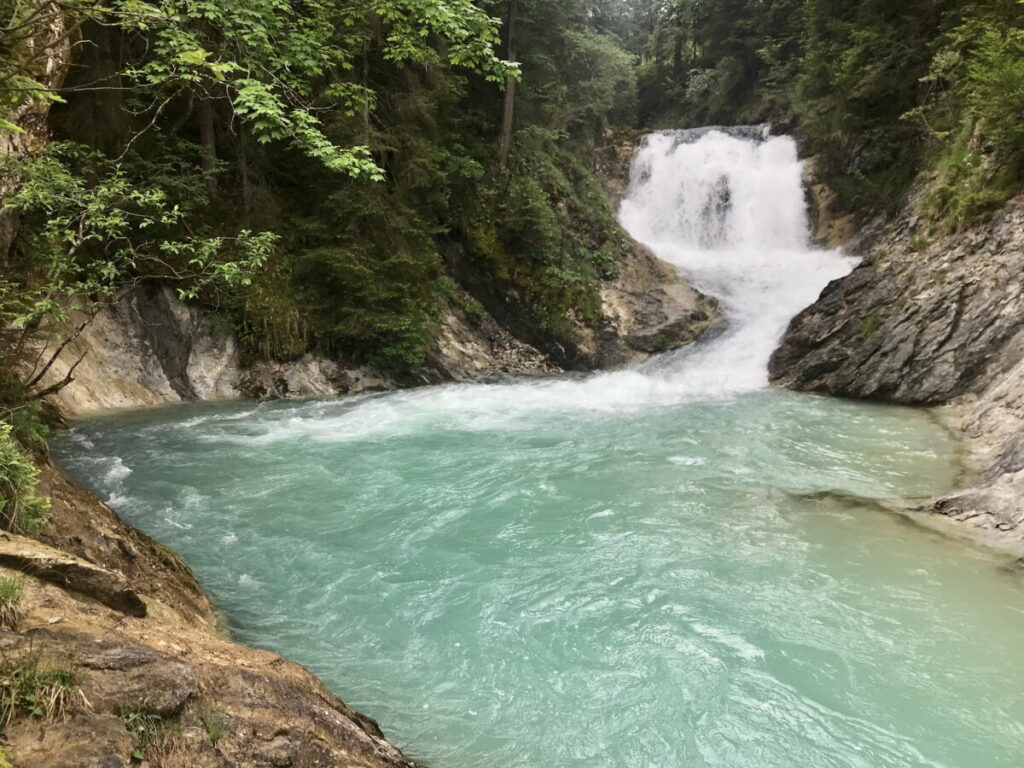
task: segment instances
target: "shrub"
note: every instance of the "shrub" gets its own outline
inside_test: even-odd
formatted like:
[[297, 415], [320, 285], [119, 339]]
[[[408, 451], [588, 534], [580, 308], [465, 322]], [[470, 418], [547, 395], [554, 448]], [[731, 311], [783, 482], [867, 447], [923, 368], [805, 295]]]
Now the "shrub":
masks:
[[49, 507], [49, 500], [36, 496], [35, 491], [39, 470], [21, 448], [13, 436], [13, 428], [10, 424], [0, 423], [0, 526], [13, 532], [31, 534], [38, 530], [46, 521], [46, 512]]

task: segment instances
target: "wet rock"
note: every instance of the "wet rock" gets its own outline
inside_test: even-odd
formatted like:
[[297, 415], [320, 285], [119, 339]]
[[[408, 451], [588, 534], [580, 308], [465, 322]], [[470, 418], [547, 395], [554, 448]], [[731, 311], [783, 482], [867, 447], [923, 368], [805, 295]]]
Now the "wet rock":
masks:
[[[984, 387], [1016, 360], [1015, 347], [1020, 346], [1024, 308], [1024, 199], [1012, 202], [989, 226], [992, 232], [951, 235], [926, 243], [895, 224], [884, 235], [859, 245], [867, 260], [848, 277], [832, 283], [817, 302], [794, 319], [784, 341], [770, 363], [774, 381], [797, 389], [910, 404], [939, 404]], [[978, 243], [994, 239], [1004, 243], [996, 253], [978, 251]]]
[[717, 300], [698, 292], [670, 265], [658, 259], [644, 246], [634, 242], [630, 255], [621, 262], [617, 278], [602, 285], [602, 308], [609, 333], [600, 354], [609, 367], [637, 364], [650, 355], [663, 353], [691, 344], [703, 334], [723, 322], [723, 317]]

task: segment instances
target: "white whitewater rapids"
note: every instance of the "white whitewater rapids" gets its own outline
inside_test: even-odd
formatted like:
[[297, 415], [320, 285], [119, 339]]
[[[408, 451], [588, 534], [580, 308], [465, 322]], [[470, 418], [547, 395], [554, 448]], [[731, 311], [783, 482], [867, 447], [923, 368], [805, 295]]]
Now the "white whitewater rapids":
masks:
[[331, 442], [408, 434], [423, 430], [494, 430], [525, 428], [552, 418], [574, 418], [590, 413], [623, 412], [761, 390], [768, 385], [767, 364], [791, 317], [815, 300], [827, 283], [848, 273], [856, 262], [843, 254], [811, 249], [801, 167], [793, 139], [769, 136], [761, 127], [663, 132], [650, 135], [636, 154], [629, 188], [621, 209], [621, 221], [628, 231], [663, 259], [677, 266], [699, 289], [720, 299], [728, 321], [727, 329], [714, 338], [652, 361], [640, 369], [573, 378], [490, 385], [462, 384], [333, 402], [312, 403], [266, 425], [267, 434], [238, 439], [274, 442], [284, 439], [304, 438]]
[[792, 317], [816, 300], [827, 283], [848, 274], [857, 262], [837, 252], [811, 249], [801, 165], [794, 140], [787, 137], [769, 137], [763, 127], [666, 132], [649, 135], [634, 161], [630, 186], [621, 208], [620, 220], [633, 237], [649, 246], [661, 258], [679, 267], [697, 288], [722, 300], [730, 328], [724, 336], [681, 357], [663, 359], [648, 367], [674, 382], [681, 394], [733, 393], [760, 389], [768, 385], [767, 363]]

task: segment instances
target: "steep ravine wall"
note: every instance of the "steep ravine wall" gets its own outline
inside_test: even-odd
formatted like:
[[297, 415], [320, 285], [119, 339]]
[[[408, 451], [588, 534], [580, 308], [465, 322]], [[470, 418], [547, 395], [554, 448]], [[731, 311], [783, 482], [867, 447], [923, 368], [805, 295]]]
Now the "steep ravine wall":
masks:
[[851, 275], [828, 286], [818, 302], [794, 319], [770, 366], [773, 382], [799, 390], [910, 405], [947, 406], [945, 413], [966, 437], [974, 471], [974, 487], [922, 507], [926, 511], [959, 524], [956, 529], [988, 543], [1024, 556], [1024, 251], [1024, 194], [1010, 201], [990, 220], [967, 231], [935, 237], [912, 209], [891, 220], [873, 222], [844, 246], [865, 259]]

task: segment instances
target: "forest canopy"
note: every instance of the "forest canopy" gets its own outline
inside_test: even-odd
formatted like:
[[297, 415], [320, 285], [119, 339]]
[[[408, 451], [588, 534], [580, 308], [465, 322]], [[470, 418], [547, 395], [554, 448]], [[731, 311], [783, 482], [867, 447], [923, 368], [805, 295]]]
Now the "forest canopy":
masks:
[[[57, 333], [72, 309], [95, 309], [138, 281], [158, 279], [226, 316], [252, 357], [291, 358], [311, 350], [399, 371], [421, 368], [429, 357], [432, 324], [460, 283], [487, 284], [493, 297], [515, 297], [541, 341], [558, 350], [572, 345], [580, 327], [598, 322], [600, 281], [613, 276], [627, 242], [593, 172], [602, 146], [631, 141], [646, 129], [766, 122], [796, 134], [848, 211], [862, 214], [899, 207], [915, 179], [925, 191], [917, 205], [940, 228], [959, 228], [991, 212], [1018, 189], [1024, 172], [1024, 27], [1020, 0], [857, 0], [370, 0], [114, 0], [0, 0], [0, 133], [4, 139], [0, 356], [17, 357], [29, 337]], [[38, 370], [7, 388], [38, 396]]]

